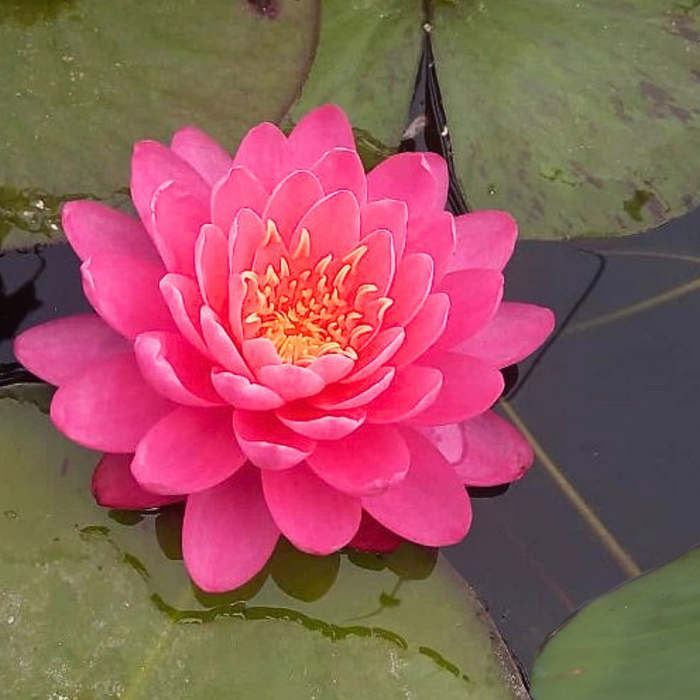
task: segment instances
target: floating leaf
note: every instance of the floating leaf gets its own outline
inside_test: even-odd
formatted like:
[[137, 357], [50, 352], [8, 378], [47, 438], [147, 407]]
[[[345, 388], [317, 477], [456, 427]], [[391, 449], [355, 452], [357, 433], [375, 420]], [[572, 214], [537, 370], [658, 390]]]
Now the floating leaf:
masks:
[[700, 172], [696, 165], [700, 152], [700, 7], [697, 2], [659, 2], [655, 0], [515, 0], [497, 3], [467, 1], [435, 4], [432, 39], [458, 172], [471, 205], [476, 208], [506, 208], [516, 215], [526, 238], [550, 238], [606, 235], [642, 231], [686, 212], [700, 201]]
[[0, 468], [3, 484], [0, 500], [0, 674], [7, 697], [180, 698], [263, 698], [294, 700], [345, 698], [519, 700], [527, 698], [518, 674], [486, 613], [449, 565], [432, 550], [406, 546], [387, 556], [352, 553], [319, 558], [303, 555], [282, 542], [265, 571], [241, 589], [225, 595], [208, 595], [193, 589], [182, 567], [179, 538], [181, 512], [175, 507], [153, 514], [107, 511], [94, 505], [88, 483], [97, 455], [70, 443], [52, 428], [47, 415], [25, 399], [25, 389], [16, 386], [0, 392]]
[[659, 569], [635, 578], [583, 607], [549, 637], [535, 661], [532, 678], [533, 696], [538, 700], [590, 700], [619, 700], [624, 697], [639, 700], [656, 700], [660, 698], [692, 698], [700, 696], [700, 678], [697, 672], [697, 661], [700, 655], [700, 545]]
[[65, 199], [91, 196], [114, 205], [125, 205], [132, 142], [146, 138], [166, 140], [181, 125], [196, 124], [232, 148], [248, 128], [261, 121], [280, 119], [295, 98], [310, 66], [316, 40], [319, 0], [291, 1], [271, 4], [244, 0], [166, 0], [156, 3], [139, 0], [4, 0], [0, 5], [0, 122], [0, 240], [5, 248], [43, 242], [58, 235], [59, 209]]

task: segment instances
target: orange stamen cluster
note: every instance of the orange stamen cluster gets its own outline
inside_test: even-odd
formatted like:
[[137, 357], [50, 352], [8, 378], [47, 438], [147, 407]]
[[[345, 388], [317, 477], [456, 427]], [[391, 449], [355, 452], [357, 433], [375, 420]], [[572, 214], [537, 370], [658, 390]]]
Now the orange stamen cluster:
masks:
[[[360, 245], [339, 260], [328, 254], [311, 267], [306, 268], [295, 274], [291, 270], [303, 267], [298, 263], [309, 257], [311, 246], [309, 232], [304, 229], [290, 258], [291, 264], [284, 256], [280, 256], [278, 270], [270, 263], [263, 274], [249, 269], [241, 274], [248, 287], [244, 312], [245, 337], [268, 337], [273, 343], [282, 361], [303, 366], [328, 353], [340, 353], [356, 361], [357, 351], [375, 329], [365, 318], [366, 303], [370, 297], [377, 302], [381, 311], [376, 320], [380, 319], [393, 301], [385, 297], [376, 297], [377, 287], [372, 284], [353, 285], [357, 264], [367, 251], [366, 245]], [[266, 233], [260, 247], [278, 243], [282, 240], [273, 221], [268, 219]]]

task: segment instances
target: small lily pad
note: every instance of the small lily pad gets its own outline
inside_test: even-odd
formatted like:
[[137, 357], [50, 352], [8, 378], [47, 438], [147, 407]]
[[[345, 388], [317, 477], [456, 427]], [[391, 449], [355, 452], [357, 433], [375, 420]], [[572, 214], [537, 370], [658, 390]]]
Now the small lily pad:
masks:
[[474, 594], [435, 551], [406, 545], [390, 555], [380, 556], [353, 552], [318, 558], [299, 553], [283, 541], [265, 570], [245, 587], [224, 595], [207, 595], [192, 587], [180, 560], [179, 531], [182, 512], [175, 506], [157, 513], [130, 513], [104, 510], [95, 505], [89, 492], [90, 472], [99, 455], [72, 444], [53, 429], [47, 415], [34, 404], [38, 397], [17, 386], [0, 390], [0, 470], [4, 486], [0, 495], [0, 633], [3, 643], [0, 665], [4, 693], [9, 697], [76, 697], [110, 699], [220, 698], [300, 700], [341, 698], [523, 700], [528, 697], [512, 660]]
[[263, 120], [278, 120], [296, 97], [312, 60], [318, 28], [318, 0], [276, 2], [274, 13], [252, 0], [99, 0], [4, 0], [0, 5], [0, 122], [0, 241], [3, 247], [27, 246], [59, 237], [59, 211], [61, 203], [71, 198], [96, 198], [118, 206], [126, 204], [131, 146], [135, 140], [149, 138], [168, 140], [175, 129], [186, 124], [198, 125], [232, 149], [248, 128]]

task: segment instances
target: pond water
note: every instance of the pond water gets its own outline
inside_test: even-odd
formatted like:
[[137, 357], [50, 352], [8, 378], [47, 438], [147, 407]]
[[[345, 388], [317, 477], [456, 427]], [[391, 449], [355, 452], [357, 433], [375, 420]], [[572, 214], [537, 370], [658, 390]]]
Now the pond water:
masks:
[[[623, 239], [553, 243], [521, 242], [507, 270], [507, 297], [554, 307], [560, 327], [544, 351], [519, 367], [519, 378], [507, 397], [504, 410], [529, 431], [536, 444], [537, 460], [527, 477], [507, 489], [475, 491], [475, 516], [472, 531], [460, 545], [447, 549], [447, 556], [489, 607], [504, 636], [527, 668], [539, 644], [575, 607], [637, 573], [670, 560], [700, 540], [696, 496], [700, 488], [695, 441], [700, 375], [697, 370], [697, 322], [700, 312], [700, 210], [648, 233]], [[66, 245], [57, 245], [26, 252], [0, 254], [0, 363], [13, 363], [11, 338], [23, 329], [49, 319], [89, 309], [81, 291], [78, 260]]]

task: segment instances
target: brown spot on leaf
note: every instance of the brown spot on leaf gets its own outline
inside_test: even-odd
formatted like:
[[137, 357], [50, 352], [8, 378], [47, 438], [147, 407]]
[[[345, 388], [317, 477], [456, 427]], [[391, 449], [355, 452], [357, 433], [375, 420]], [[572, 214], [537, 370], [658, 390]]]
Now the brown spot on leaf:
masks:
[[247, 0], [249, 7], [259, 14], [271, 19], [274, 19], [279, 15], [281, 0]]
[[646, 80], [642, 80], [639, 87], [643, 95], [652, 101], [652, 113], [657, 117], [662, 118], [671, 115], [675, 116], [679, 121], [686, 122], [692, 120], [692, 115], [690, 111], [676, 104], [672, 95], [666, 90], [658, 85]]

